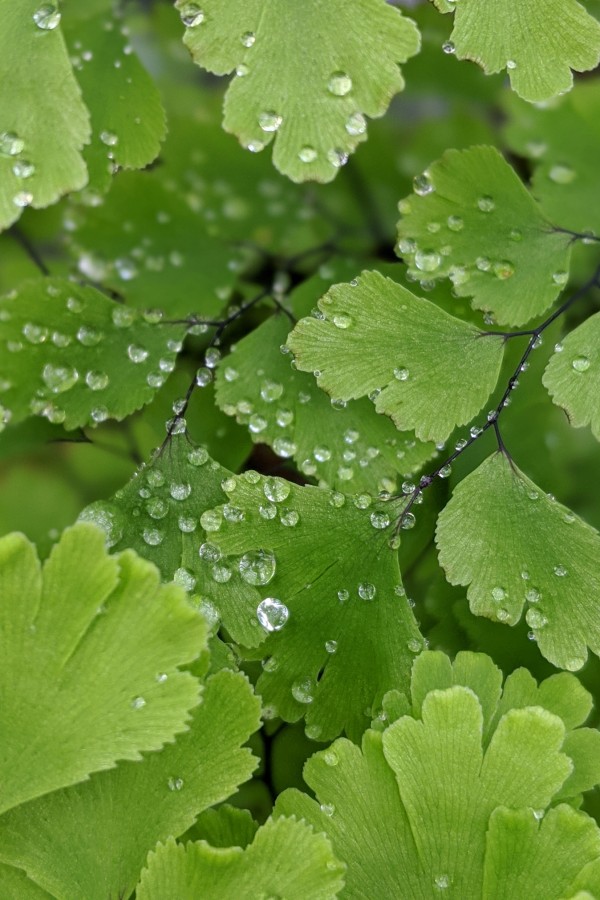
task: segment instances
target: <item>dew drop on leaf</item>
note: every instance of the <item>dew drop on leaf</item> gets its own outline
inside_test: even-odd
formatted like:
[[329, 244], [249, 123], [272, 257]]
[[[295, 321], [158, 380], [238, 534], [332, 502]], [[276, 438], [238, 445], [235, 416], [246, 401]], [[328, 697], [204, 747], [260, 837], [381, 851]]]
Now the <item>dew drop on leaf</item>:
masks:
[[268, 632], [273, 632], [280, 631], [285, 625], [289, 617], [289, 611], [286, 605], [276, 598], [266, 598], [258, 604], [256, 613], [260, 625]]

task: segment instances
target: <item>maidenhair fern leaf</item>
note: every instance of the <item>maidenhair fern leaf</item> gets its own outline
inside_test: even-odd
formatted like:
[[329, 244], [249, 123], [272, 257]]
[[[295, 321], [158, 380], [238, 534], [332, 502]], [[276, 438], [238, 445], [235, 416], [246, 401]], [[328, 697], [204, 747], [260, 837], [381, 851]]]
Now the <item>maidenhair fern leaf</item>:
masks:
[[600, 441], [600, 313], [596, 313], [576, 328], [559, 344], [544, 373], [543, 382], [556, 404], [564, 408], [568, 414], [570, 423], [575, 427], [581, 427], [589, 424], [595, 437]]

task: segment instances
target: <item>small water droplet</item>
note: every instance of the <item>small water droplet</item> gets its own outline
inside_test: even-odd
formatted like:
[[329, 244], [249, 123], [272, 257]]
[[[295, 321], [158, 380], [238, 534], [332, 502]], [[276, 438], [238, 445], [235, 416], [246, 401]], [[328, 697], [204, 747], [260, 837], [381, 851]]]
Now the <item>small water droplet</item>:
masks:
[[186, 3], [180, 10], [180, 16], [183, 23], [186, 27], [195, 27], [203, 23], [205, 18], [204, 12], [201, 9], [196, 3]]
[[325, 763], [327, 765], [331, 767], [337, 766], [339, 762], [339, 758], [337, 752], [333, 749], [329, 748], [321, 754], [321, 757]]
[[301, 162], [306, 163], [311, 163], [316, 160], [318, 155], [316, 149], [313, 147], [308, 145], [304, 145], [297, 154]]
[[256, 613], [259, 623], [267, 632], [273, 632], [280, 631], [285, 625], [289, 617], [289, 611], [286, 605], [276, 598], [266, 598], [259, 603]]
[[384, 529], [388, 527], [390, 523], [390, 516], [383, 512], [373, 512], [370, 516], [370, 520], [373, 527], [377, 529]]
[[180, 567], [174, 572], [173, 579], [174, 582], [184, 588], [185, 592], [191, 592], [194, 588], [197, 580], [191, 571], [184, 567]]
[[435, 188], [429, 177], [428, 173], [425, 172], [418, 175], [413, 178], [413, 189], [416, 194], [420, 196], [425, 196], [432, 193], [435, 189]]
[[414, 263], [419, 270], [427, 273], [432, 272], [439, 268], [443, 257], [435, 250], [423, 250], [419, 249], [415, 254]]
[[450, 230], [455, 232], [459, 232], [463, 230], [464, 226], [464, 222], [461, 216], [453, 215], [448, 217], [447, 221], [447, 225]]
[[337, 651], [338, 645], [337, 641], [333, 640], [330, 640], [325, 643], [325, 649], [328, 654], [333, 654]]
[[358, 594], [361, 599], [369, 601], [374, 599], [376, 595], [376, 586], [369, 582], [363, 582], [358, 585]]
[[22, 152], [25, 146], [25, 142], [14, 132], [2, 132], [0, 135], [0, 155], [7, 156], [15, 156]]
[[455, 53], [456, 49], [455, 44], [451, 41], [447, 41], [442, 44], [442, 49], [445, 54], [451, 55]]
[[127, 349], [127, 355], [131, 361], [137, 364], [144, 362], [148, 357], [148, 351], [142, 347], [134, 344], [130, 344]]
[[327, 86], [328, 91], [334, 96], [343, 97], [349, 94], [353, 86], [352, 78], [344, 72], [340, 71], [335, 71], [330, 77]]
[[565, 165], [553, 165], [550, 169], [548, 175], [550, 179], [556, 184], [565, 185], [569, 184], [576, 178], [576, 172], [571, 168]]
[[564, 577], [568, 575], [568, 569], [563, 565], [556, 565], [553, 569], [553, 573], [558, 577]]
[[356, 112], [349, 117], [345, 124], [345, 128], [349, 135], [356, 136], [365, 134], [367, 127], [367, 123], [365, 117], [360, 112]]
[[118, 136], [114, 132], [103, 130], [99, 135], [101, 142], [107, 146], [112, 147], [116, 146], [118, 143]]
[[259, 114], [258, 119], [258, 123], [261, 129], [266, 133], [276, 132], [280, 127], [283, 122], [283, 117], [275, 112], [273, 111], [266, 111]]
[[590, 367], [591, 363], [589, 358], [585, 356], [581, 355], [574, 358], [572, 362], [572, 369], [578, 373], [583, 373], [587, 371]]
[[477, 206], [479, 210], [486, 213], [491, 212], [495, 210], [495, 203], [492, 197], [488, 195], [484, 195], [479, 198], [477, 202]]
[[336, 807], [332, 804], [320, 804], [320, 810], [325, 816], [329, 817], [333, 816]]
[[53, 4], [48, 3], [40, 6], [33, 14], [33, 21], [39, 29], [46, 31], [54, 30], [59, 24], [61, 19], [61, 14]]
[[176, 777], [170, 777], [167, 782], [168, 789], [171, 791], [179, 791], [183, 789], [184, 783], [183, 779]]
[[314, 699], [314, 694], [315, 686], [313, 681], [314, 680], [307, 676], [296, 681], [292, 684], [291, 691], [293, 698], [298, 702], [306, 705], [312, 703]]
[[265, 585], [269, 583], [275, 575], [276, 567], [276, 560], [275, 556], [272, 552], [264, 550], [258, 550], [244, 554], [241, 558], [238, 564], [238, 569], [243, 580], [249, 584], [254, 585]]
[[513, 264], [509, 261], [503, 260], [496, 262], [493, 266], [493, 272], [499, 280], [506, 280], [513, 276], [515, 270]]
[[136, 696], [131, 702], [131, 707], [136, 710], [142, 708], [146, 706], [146, 700], [141, 696]]
[[248, 31], [241, 35], [241, 42], [244, 47], [249, 48], [253, 46], [255, 42], [256, 38], [253, 32]]

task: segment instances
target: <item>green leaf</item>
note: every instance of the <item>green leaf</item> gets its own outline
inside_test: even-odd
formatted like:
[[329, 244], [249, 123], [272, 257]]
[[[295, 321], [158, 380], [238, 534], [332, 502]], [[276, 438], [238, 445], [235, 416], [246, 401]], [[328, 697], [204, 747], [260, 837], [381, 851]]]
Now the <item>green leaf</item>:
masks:
[[221, 610], [223, 624], [234, 639], [241, 641], [250, 621], [256, 627], [260, 619], [266, 641], [250, 655], [266, 658], [257, 685], [271, 716], [279, 715], [287, 721], [296, 721], [306, 714], [307, 732], [312, 739], [327, 740], [343, 731], [358, 736], [367, 724], [370, 711], [390, 688], [406, 682], [414, 656], [422, 647], [422, 640], [400, 582], [397, 555], [388, 545], [394, 534], [395, 505], [373, 503], [368, 495], [359, 495], [353, 502], [341, 495], [247, 472], [223, 485], [231, 501], [202, 520], [210, 529], [210, 554], [205, 553], [204, 565], [216, 580], [229, 573], [229, 609]]
[[32, 414], [44, 416], [51, 422], [63, 424], [68, 430], [87, 424], [96, 425], [108, 418], [122, 419], [149, 401], [174, 367], [184, 331], [183, 326], [169, 326], [139, 317], [136, 312], [112, 301], [95, 289], [58, 278], [30, 280], [0, 301], [0, 339], [4, 340], [6, 349], [0, 358], [1, 399], [11, 421], [17, 422]]
[[486, 401], [496, 384], [503, 355], [502, 337], [481, 338], [481, 332], [473, 326], [457, 319], [377, 272], [364, 272], [356, 282], [334, 286], [319, 302], [322, 318], [307, 318], [300, 321], [291, 334], [288, 343], [301, 370], [317, 372], [317, 383], [335, 398], [349, 400], [368, 395], [373, 399], [377, 412], [388, 414], [399, 429], [414, 430], [418, 440], [444, 441], [456, 426], [470, 421]]
[[191, 831], [191, 835], [196, 839], [204, 840], [213, 847], [224, 847], [238, 846], [244, 849], [251, 843], [259, 826], [248, 810], [238, 808], [225, 804], [216, 809], [208, 809], [199, 816]]
[[589, 425], [596, 439], [600, 441], [600, 313], [596, 313], [568, 334], [561, 344], [562, 349], [551, 357], [543, 377], [543, 382], [555, 403], [566, 410], [571, 425], [578, 427]]
[[597, 149], [600, 138], [600, 85], [594, 80], [578, 83], [572, 92], [551, 104], [532, 107], [513, 96], [506, 105], [509, 119], [505, 132], [511, 149], [532, 161], [534, 168], [532, 180], [532, 192], [539, 201], [546, 216], [556, 224], [579, 233], [600, 231], [600, 197], [598, 193], [597, 166]]
[[587, 647], [600, 654], [600, 624], [595, 597], [600, 589], [598, 566], [600, 538], [597, 532], [566, 508], [544, 493], [499, 452], [488, 458], [456, 487], [452, 498], [439, 517], [436, 536], [440, 562], [451, 584], [470, 586], [467, 594], [473, 613], [513, 625], [519, 620], [527, 603], [526, 618], [542, 654], [556, 666], [573, 671], [582, 667], [587, 657]]
[[[118, 558], [107, 557], [102, 533], [86, 524], [67, 530], [42, 569], [32, 546], [22, 535], [10, 535], [0, 540], [0, 577], [2, 649], [2, 743], [0, 750], [2, 781], [1, 811], [86, 778], [92, 771], [110, 768], [120, 759], [139, 759], [140, 750], [155, 750], [187, 728], [189, 711], [198, 703], [198, 683], [187, 673], [177, 671], [180, 665], [195, 658], [203, 648], [204, 630], [200, 616], [186, 604], [178, 588], [160, 587], [157, 570], [128, 550]], [[156, 679], [161, 671], [169, 675], [165, 684]]]
[[201, 6], [180, 0], [176, 4], [187, 27], [184, 39], [196, 63], [219, 75], [236, 72], [225, 99], [224, 128], [239, 137], [242, 145], [255, 152], [267, 145], [276, 133], [273, 160], [277, 169], [295, 181], [331, 181], [359, 142], [366, 139], [366, 115], [374, 119], [384, 114], [393, 96], [405, 86], [398, 65], [417, 53], [420, 45], [419, 34], [413, 22], [381, 0], [355, 0], [351, 8], [342, 0], [330, 0], [326, 13], [319, 0], [284, 7], [272, 0], [232, 0], [225, 9], [217, 0], [208, 0]]
[[25, 206], [46, 207], [67, 192], [83, 187], [88, 175], [80, 152], [90, 137], [89, 116], [73, 73], [59, 25], [60, 15], [54, 6], [44, 15], [46, 4], [40, 4], [39, 0], [25, 0], [16, 4], [10, 0], [0, 0], [1, 35], [0, 40], [0, 82], [3, 86], [0, 101], [0, 227], [6, 227], [16, 220]]
[[[276, 813], [300, 815], [331, 838], [335, 853], [347, 864], [346, 891], [347, 897], [396, 896], [399, 883], [406, 897], [435, 896], [442, 888], [449, 897], [478, 900], [488, 895], [483, 889], [484, 865], [491, 846], [486, 834], [490, 816], [497, 807], [528, 808], [528, 815], [547, 806], [571, 770], [570, 760], [560, 751], [565, 729], [560, 719], [540, 707], [509, 711], [499, 722], [486, 749], [482, 746], [483, 714], [477, 696], [465, 686], [430, 691], [422, 705], [422, 721], [403, 716], [381, 734], [370, 730], [363, 738], [362, 749], [343, 739], [313, 756], [305, 766], [305, 779], [317, 796], [316, 802], [294, 790], [286, 791], [276, 802]], [[588, 847], [583, 860], [596, 857], [598, 851]]]
[[580, 72], [595, 68], [600, 58], [600, 25], [577, 0], [525, 0], [520, 4], [518, 16], [511, 0], [497, 0], [492, 5], [485, 0], [432, 0], [442, 13], [455, 9], [454, 26], [451, 37], [458, 58], [474, 60], [489, 74], [507, 70], [513, 90], [528, 101], [542, 101], [570, 90], [573, 83], [572, 70]]
[[286, 900], [328, 900], [335, 897], [343, 885], [343, 868], [332, 854], [330, 843], [323, 834], [315, 834], [309, 826], [292, 818], [280, 818], [275, 821], [270, 819], [258, 830], [252, 843], [244, 850], [238, 847], [214, 848], [203, 842], [176, 845], [173, 840], [161, 845], [151, 854], [136, 892], [137, 900], [163, 900], [167, 896], [176, 897], [180, 900], [191, 900], [200, 896], [209, 897], [213, 900], [228, 900], [232, 897], [285, 896]]
[[90, 113], [93, 136], [92, 141], [83, 153], [89, 172], [87, 191], [103, 191], [109, 187], [115, 168], [143, 168], [156, 158], [166, 131], [165, 115], [157, 88], [127, 41], [126, 30], [112, 11], [89, 9], [85, 4], [73, 9], [71, 2], [64, 20], [64, 31], [76, 77]]
[[52, 896], [29, 879], [23, 871], [11, 866], [0, 864], [0, 889], [5, 897], [19, 898], [19, 900], [52, 900]]
[[289, 322], [281, 315], [269, 319], [236, 344], [218, 368], [216, 396], [218, 405], [229, 415], [235, 415], [238, 422], [247, 426], [254, 442], [268, 443], [281, 458], [293, 457], [304, 475], [318, 479], [320, 486], [335, 488], [346, 493], [394, 491], [400, 474], [408, 475], [418, 470], [435, 452], [433, 445], [417, 441], [413, 434], [399, 434], [389, 420], [378, 415], [366, 399], [351, 402], [342, 409], [332, 407], [329, 396], [317, 387], [312, 376], [296, 370], [290, 363], [289, 351], [282, 353], [290, 330]]
[[398, 227], [399, 241], [397, 247], [413, 276], [421, 280], [451, 279], [457, 296], [471, 297], [474, 308], [493, 313], [495, 320], [501, 324], [520, 325], [544, 311], [557, 297], [566, 281], [570, 254], [570, 236], [554, 230], [514, 171], [494, 147], [479, 146], [462, 151], [449, 150], [422, 175], [415, 178], [415, 195], [400, 202], [401, 217]]
[[496, 900], [512, 900], [516, 897], [526, 897], [530, 900], [546, 900], [563, 897], [584, 866], [600, 854], [600, 832], [592, 819], [566, 805], [561, 805], [548, 811], [540, 823], [528, 810], [496, 809], [490, 817], [482, 896], [492, 897]]
[[220, 314], [238, 277], [229, 264], [237, 261], [236, 255], [228, 246], [208, 235], [197, 210], [182, 196], [164, 186], [152, 171], [122, 173], [101, 205], [73, 206], [68, 218], [69, 226], [68, 244], [82, 275], [94, 282], [99, 282], [126, 298], [128, 304], [144, 310], [163, 310], [166, 318], [183, 318], [194, 314], [211, 319]]
[[[202, 810], [224, 799], [252, 774], [257, 762], [244, 743], [260, 724], [260, 706], [244, 676], [223, 670], [207, 681], [201, 704], [194, 710], [188, 731], [158, 753], [147, 754], [138, 762], [126, 762], [109, 771], [94, 774], [88, 781], [46, 796], [10, 811], [0, 818], [0, 859], [25, 870], [31, 879], [57, 897], [84, 897], [88, 900], [103, 900], [107, 897], [128, 897], [132, 893], [148, 853], [157, 843], [186, 832]], [[73, 866], [72, 846], [77, 846], [77, 861]]]

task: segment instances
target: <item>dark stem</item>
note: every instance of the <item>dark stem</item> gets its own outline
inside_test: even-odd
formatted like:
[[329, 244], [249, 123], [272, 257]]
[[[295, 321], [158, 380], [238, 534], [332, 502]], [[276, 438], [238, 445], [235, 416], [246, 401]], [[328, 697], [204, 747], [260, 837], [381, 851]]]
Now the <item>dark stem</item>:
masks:
[[10, 228], [9, 232], [37, 267], [43, 276], [48, 276], [51, 274], [46, 264], [39, 253], [19, 226], [14, 225]]

